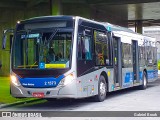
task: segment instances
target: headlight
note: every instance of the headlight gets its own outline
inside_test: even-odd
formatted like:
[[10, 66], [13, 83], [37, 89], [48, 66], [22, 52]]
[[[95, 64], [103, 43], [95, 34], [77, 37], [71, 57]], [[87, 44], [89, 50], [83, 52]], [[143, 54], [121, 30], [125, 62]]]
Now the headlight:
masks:
[[66, 85], [72, 82], [74, 78], [74, 75], [72, 74], [70, 74], [68, 75], [60, 81], [59, 85], [65, 86]]
[[20, 84], [16, 76], [15, 75], [11, 75], [11, 77], [10, 75], [11, 81], [14, 85], [19, 86], [20, 86]]

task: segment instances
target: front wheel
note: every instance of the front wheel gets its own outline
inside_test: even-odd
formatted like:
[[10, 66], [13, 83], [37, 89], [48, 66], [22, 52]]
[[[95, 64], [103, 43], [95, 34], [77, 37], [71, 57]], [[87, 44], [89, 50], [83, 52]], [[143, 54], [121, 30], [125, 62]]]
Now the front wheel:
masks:
[[104, 76], [101, 75], [99, 79], [98, 86], [98, 95], [95, 96], [95, 101], [100, 102], [104, 101], [106, 97], [107, 90], [107, 86], [106, 81], [104, 77]]

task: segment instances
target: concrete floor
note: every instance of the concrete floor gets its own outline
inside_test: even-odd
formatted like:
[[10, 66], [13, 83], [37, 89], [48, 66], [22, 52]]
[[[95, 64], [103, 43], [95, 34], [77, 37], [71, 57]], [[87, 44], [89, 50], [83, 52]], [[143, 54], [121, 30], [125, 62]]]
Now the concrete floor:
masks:
[[[71, 102], [65, 101], [67, 100], [54, 101], [50, 102], [44, 101], [41, 103], [16, 106], [11, 107], [9, 108], [1, 109], [1, 111], [7, 110], [8, 111], [13, 110], [24, 111], [28, 110], [35, 111], [74, 111], [125, 111], [160, 111], [160, 79], [158, 79], [158, 80], [154, 82], [149, 84], [147, 89], [145, 90], [138, 90], [135, 88], [124, 90], [119, 91], [111, 93], [109, 93], [105, 101], [103, 102], [94, 102], [94, 101], [90, 99], [74, 100]], [[90, 118], [88, 117], [84, 117], [86, 118], [77, 118], [76, 119], [83, 120], [101, 120], [106, 119], [102, 117], [100, 118], [96, 117]], [[140, 120], [159, 120], [160, 118], [156, 118], [147, 117], [149, 118], [141, 117]], [[122, 118], [116, 118], [115, 118], [112, 117], [107, 119], [111, 120], [121, 120]], [[55, 119], [57, 120], [61, 120], [65, 118], [59, 118], [59, 117]], [[131, 120], [136, 120], [137, 118], [132, 117]], [[128, 118], [124, 118], [122, 119], [124, 120], [128, 120]], [[70, 119], [70, 120], [75, 119], [76, 118], [71, 118]]]

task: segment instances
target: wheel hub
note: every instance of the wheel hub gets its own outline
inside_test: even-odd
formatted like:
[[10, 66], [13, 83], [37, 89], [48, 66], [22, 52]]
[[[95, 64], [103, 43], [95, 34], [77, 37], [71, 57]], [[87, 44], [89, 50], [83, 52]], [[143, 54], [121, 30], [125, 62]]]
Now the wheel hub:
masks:
[[144, 78], [144, 86], [148, 85], [147, 84], [147, 81], [145, 76]]
[[106, 94], [106, 87], [104, 83], [102, 81], [100, 84], [100, 95], [102, 96]]

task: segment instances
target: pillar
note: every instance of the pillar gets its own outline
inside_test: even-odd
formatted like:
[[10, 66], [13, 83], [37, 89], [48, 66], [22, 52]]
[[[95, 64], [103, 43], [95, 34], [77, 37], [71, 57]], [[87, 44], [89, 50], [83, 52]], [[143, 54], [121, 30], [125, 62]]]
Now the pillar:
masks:
[[135, 32], [142, 34], [143, 32], [143, 30], [142, 21], [135, 21]]
[[54, 15], [62, 15], [62, 7], [61, 0], [50, 0], [50, 11], [51, 13], [49, 14]]

